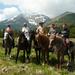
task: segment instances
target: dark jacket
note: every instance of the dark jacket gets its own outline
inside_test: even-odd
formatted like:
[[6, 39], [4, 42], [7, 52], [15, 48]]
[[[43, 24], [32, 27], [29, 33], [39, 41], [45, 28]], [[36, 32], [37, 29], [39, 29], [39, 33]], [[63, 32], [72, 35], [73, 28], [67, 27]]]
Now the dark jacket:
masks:
[[61, 34], [62, 34], [64, 38], [69, 38], [69, 34], [70, 32], [68, 28], [65, 28], [61, 30]]

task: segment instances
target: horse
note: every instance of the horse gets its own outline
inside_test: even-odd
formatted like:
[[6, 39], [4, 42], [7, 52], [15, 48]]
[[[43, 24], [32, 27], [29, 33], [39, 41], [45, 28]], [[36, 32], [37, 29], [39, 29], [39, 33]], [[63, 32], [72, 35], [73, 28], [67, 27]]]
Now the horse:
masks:
[[8, 32], [6, 35], [6, 39], [4, 39], [4, 43], [5, 53], [5, 57], [8, 53], [9, 57], [11, 57], [11, 50], [14, 46], [14, 40], [10, 34]]
[[[54, 48], [54, 52], [55, 51], [57, 55], [58, 65], [58, 66], [56, 67], [61, 68], [62, 64], [64, 60], [64, 58], [65, 52], [66, 52], [69, 58], [69, 62], [71, 58], [71, 61], [74, 61], [74, 51], [75, 53], [74, 49], [75, 49], [73, 45], [72, 41], [70, 41], [69, 46], [69, 48], [66, 47], [62, 38], [61, 37], [57, 37], [55, 36], [51, 43], [51, 47]], [[68, 50], [68, 49], [69, 49], [70, 50]], [[69, 51], [69, 54], [68, 52]]]
[[29, 50], [29, 45], [28, 41], [23, 32], [21, 32], [17, 40], [17, 51], [16, 62], [17, 62], [20, 50], [23, 50], [23, 62], [25, 62], [25, 51], [27, 54], [27, 59], [28, 61], [26, 62], [29, 62], [29, 52], [28, 48]]
[[31, 31], [31, 43], [33, 40], [33, 47], [35, 51], [36, 55], [37, 62], [40, 63], [41, 55], [42, 53], [42, 56], [45, 62], [47, 62], [49, 59], [48, 49], [49, 43], [49, 38], [45, 35], [39, 35], [35, 32], [37, 31]]
[[42, 34], [37, 34], [36, 37], [37, 42], [40, 49], [41, 54], [42, 52], [43, 61], [48, 63], [49, 61], [49, 48], [48, 50], [49, 46], [49, 39], [46, 35]]
[[30, 30], [30, 51], [31, 53], [31, 49], [34, 48], [36, 55], [37, 62], [39, 62], [40, 58], [40, 49], [38, 45], [37, 40], [35, 38], [36, 33], [33, 29], [31, 32]]

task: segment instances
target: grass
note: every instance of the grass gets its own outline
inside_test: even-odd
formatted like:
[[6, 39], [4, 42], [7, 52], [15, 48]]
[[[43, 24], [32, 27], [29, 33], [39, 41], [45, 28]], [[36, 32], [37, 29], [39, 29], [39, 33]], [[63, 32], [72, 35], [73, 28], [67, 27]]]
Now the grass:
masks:
[[[35, 54], [34, 49], [32, 49], [31, 56], [31, 62], [27, 64], [26, 63], [22, 63], [20, 58], [22, 58], [22, 51], [21, 51], [17, 65], [15, 62], [15, 58], [17, 49], [16, 48], [12, 49], [12, 58], [10, 60], [6, 57], [4, 55], [4, 48], [2, 48], [2, 40], [0, 37], [0, 75], [75, 75], [75, 72], [69, 72], [66, 67], [65, 69], [64, 67], [61, 69], [56, 69], [55, 67], [56, 61], [55, 57], [57, 56], [54, 54], [50, 53], [50, 65], [46, 64], [45, 65], [39, 64], [36, 63]], [[68, 60], [66, 55], [65, 58], [66, 62]]]

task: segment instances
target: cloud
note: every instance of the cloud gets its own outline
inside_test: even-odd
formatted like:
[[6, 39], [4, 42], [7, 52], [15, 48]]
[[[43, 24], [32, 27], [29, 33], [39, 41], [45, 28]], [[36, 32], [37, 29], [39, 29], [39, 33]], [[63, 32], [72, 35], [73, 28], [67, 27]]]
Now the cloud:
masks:
[[38, 13], [48, 15], [46, 16], [54, 17], [66, 11], [68, 11], [75, 12], [75, 0], [17, 0], [18, 2], [17, 1], [19, 8], [20, 8], [22, 12], [31, 14], [31, 13], [35, 14], [33, 13]]
[[11, 7], [9, 8], [5, 8], [3, 11], [4, 15], [8, 16], [12, 16], [11, 17], [19, 13], [18, 9], [15, 7]]
[[52, 17], [54, 17], [66, 11], [75, 12], [75, 0], [0, 0], [0, 3], [3, 3], [7, 5], [15, 5], [20, 9], [21, 13], [23, 13], [27, 15], [28, 14], [33, 14], [37, 13], [46, 15]]
[[5, 20], [5, 18], [3, 14], [0, 14], [0, 21]]
[[0, 21], [3, 20], [7, 19], [5, 18], [10, 18], [14, 16], [19, 14], [19, 12], [17, 8], [15, 7], [8, 7], [10, 8], [5, 8], [0, 10]]
[[9, 5], [13, 5], [11, 4], [15, 5], [17, 0], [0, 0], [0, 3], [3, 3]]

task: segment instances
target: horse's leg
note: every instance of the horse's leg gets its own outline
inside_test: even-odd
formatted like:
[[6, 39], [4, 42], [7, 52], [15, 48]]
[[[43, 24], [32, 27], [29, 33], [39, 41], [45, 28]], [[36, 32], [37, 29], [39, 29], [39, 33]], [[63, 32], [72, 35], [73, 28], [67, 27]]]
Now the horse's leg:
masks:
[[45, 58], [45, 63], [48, 63], [49, 59], [49, 52], [47, 50], [49, 49], [44, 50], [45, 52], [44, 53], [45, 57], [44, 60]]
[[5, 48], [5, 57], [7, 54], [7, 48]]
[[10, 46], [8, 54], [11, 59], [11, 48]]
[[47, 51], [44, 50], [44, 60], [46, 64], [47, 62], [47, 57], [46, 54], [47, 56]]
[[58, 68], [60, 68], [61, 69], [64, 57], [63, 52], [62, 53], [60, 49], [58, 55], [59, 53], [58, 57], [59, 55], [59, 61]]
[[70, 57], [70, 53], [68, 53], [68, 55], [69, 63], [71, 61]]
[[39, 48], [35, 48], [36, 58], [36, 59], [39, 64], [40, 60], [40, 49]]
[[40, 60], [41, 50], [39, 48], [39, 60], [38, 60], [40, 64]]
[[64, 63], [64, 53], [62, 51], [60, 54], [60, 64], [59, 68], [62, 68], [62, 64]]
[[38, 51], [36, 47], [35, 49], [36, 57], [38, 63]]
[[49, 51], [47, 51], [47, 63], [49, 63]]
[[29, 63], [30, 60], [30, 58], [31, 48], [32, 40], [29, 40], [28, 43], [26, 51], [27, 55], [27, 59]]
[[57, 68], [60, 68], [60, 62], [61, 64], [60, 57], [60, 52], [58, 50], [57, 57], [58, 63]]
[[63, 65], [64, 61], [64, 53], [62, 53], [61, 62]]
[[45, 63], [45, 50], [43, 48], [42, 53], [43, 62]]
[[74, 62], [74, 52], [72, 50], [71, 55], [71, 62]]
[[69, 62], [71, 61], [71, 53], [68, 47], [67, 46], [67, 51]]
[[43, 50], [44, 54], [44, 59], [45, 63], [48, 63], [49, 59], [49, 55], [48, 48], [46, 48]]
[[27, 64], [30, 60], [30, 56], [29, 58], [30, 54], [29, 47], [27, 50], [26, 48], [27, 60]]
[[25, 62], [25, 50], [23, 50], [23, 62]]
[[26, 50], [28, 58], [30, 56], [31, 50], [31, 46], [29, 42], [28, 45], [28, 46]]
[[18, 58], [20, 50], [21, 49], [17, 49], [17, 51], [16, 62], [17, 63]]
[[30, 60], [31, 49], [30, 45], [27, 51], [27, 59]]
[[62, 48], [64, 49], [60, 49], [62, 50], [60, 54], [61, 56], [61, 64], [65, 63], [64, 62], [64, 52], [65, 48]]
[[29, 42], [29, 53], [31, 53], [32, 41], [31, 39]]

